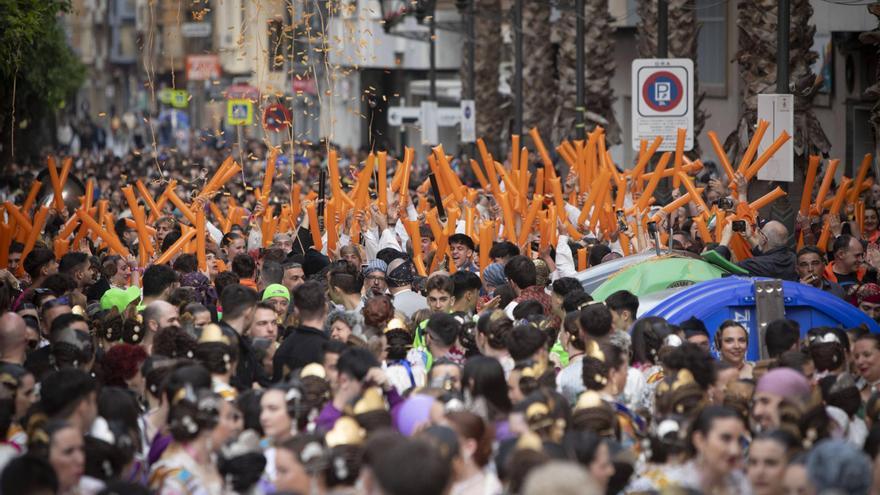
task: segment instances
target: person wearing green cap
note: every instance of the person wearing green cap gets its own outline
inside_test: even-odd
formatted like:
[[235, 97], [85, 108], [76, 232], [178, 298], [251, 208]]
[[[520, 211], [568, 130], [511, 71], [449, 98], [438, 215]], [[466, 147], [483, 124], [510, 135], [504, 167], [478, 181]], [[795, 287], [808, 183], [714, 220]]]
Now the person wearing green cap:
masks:
[[288, 290], [284, 285], [278, 284], [271, 284], [265, 288], [263, 292], [262, 301], [268, 302], [274, 306], [277, 314], [283, 316], [287, 315], [287, 312], [290, 301], [290, 294]]
[[100, 300], [100, 306], [102, 310], [108, 310], [115, 307], [119, 313], [123, 313], [130, 304], [140, 299], [140, 289], [136, 286], [131, 286], [125, 289], [113, 287], [104, 292]]

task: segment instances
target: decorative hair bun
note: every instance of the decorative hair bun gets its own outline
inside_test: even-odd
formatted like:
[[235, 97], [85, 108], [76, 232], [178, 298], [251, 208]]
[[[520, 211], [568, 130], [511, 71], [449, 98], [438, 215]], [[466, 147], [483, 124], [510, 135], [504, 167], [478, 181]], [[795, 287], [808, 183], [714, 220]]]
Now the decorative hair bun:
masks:
[[325, 436], [326, 446], [331, 448], [342, 445], [361, 445], [366, 437], [366, 431], [352, 418], [347, 416], [343, 416], [336, 421], [333, 428]]

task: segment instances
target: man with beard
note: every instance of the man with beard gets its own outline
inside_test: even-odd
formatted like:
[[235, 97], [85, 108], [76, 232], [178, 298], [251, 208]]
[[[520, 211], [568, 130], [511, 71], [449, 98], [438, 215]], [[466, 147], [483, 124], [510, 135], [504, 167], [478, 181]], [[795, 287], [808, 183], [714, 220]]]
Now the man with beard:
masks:
[[95, 282], [91, 268], [90, 258], [87, 254], [80, 252], [68, 252], [61, 258], [58, 269], [59, 273], [63, 273], [69, 275], [76, 282], [78, 290], [84, 291]]
[[223, 308], [223, 318], [220, 323], [221, 328], [227, 337], [238, 337], [239, 357], [235, 373], [230, 383], [242, 392], [253, 388], [254, 383], [264, 386], [269, 386], [269, 381], [254, 351], [250, 337], [245, 334], [253, 322], [259, 300], [256, 292], [252, 289], [239, 284], [233, 284], [224, 288], [220, 297], [220, 301]]
[[370, 261], [362, 268], [362, 272], [364, 279], [364, 297], [367, 298], [377, 295], [381, 295], [386, 293], [388, 288], [385, 273], [387, 269], [387, 264], [383, 261], [379, 259], [375, 259]]

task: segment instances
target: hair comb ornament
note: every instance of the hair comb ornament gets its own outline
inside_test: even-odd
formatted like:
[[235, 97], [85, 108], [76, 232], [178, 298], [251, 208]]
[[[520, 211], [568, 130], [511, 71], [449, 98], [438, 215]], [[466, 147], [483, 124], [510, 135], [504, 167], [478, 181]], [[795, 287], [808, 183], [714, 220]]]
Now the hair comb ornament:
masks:
[[543, 452], [543, 443], [540, 437], [533, 432], [529, 431], [520, 435], [520, 436], [516, 443], [515, 447], [515, 451], [530, 450], [537, 452]]
[[302, 368], [300, 372], [300, 379], [311, 376], [323, 379], [326, 379], [326, 371], [324, 367], [320, 364], [316, 363], [310, 363]]
[[213, 343], [220, 343], [230, 345], [229, 339], [223, 333], [221, 329], [218, 325], [212, 323], [204, 326], [198, 340], [198, 344]]
[[594, 358], [602, 362], [605, 362], [606, 358], [603, 352], [597, 343], [592, 339], [591, 341], [587, 343], [586, 356]]
[[352, 411], [354, 415], [358, 415], [376, 411], [383, 411], [387, 410], [384, 397], [381, 391], [376, 387], [370, 387], [363, 392], [361, 397], [353, 406]]
[[260, 446], [260, 439], [256, 432], [252, 430], [245, 430], [234, 440], [221, 448], [221, 452], [224, 458], [229, 459], [233, 459], [247, 454], [256, 453], [262, 453]]
[[592, 390], [588, 390], [580, 394], [574, 408], [575, 411], [600, 407], [604, 407], [606, 404], [598, 393]]
[[811, 336], [808, 340], [809, 345], [827, 343], [836, 343], [840, 344], [841, 342], [839, 338], [834, 332], [828, 332], [820, 335], [815, 335]]
[[364, 442], [366, 435], [365, 430], [352, 417], [344, 416], [337, 420], [332, 429], [325, 435], [325, 439], [327, 446], [331, 448], [342, 445], [360, 445]]
[[521, 377], [526, 378], [530, 378], [537, 379], [544, 375], [547, 371], [547, 364], [548, 363], [536, 360], [534, 361], [529, 360], [525, 366], [521, 368]]
[[383, 333], [387, 333], [394, 330], [403, 330], [408, 332], [408, 329], [403, 319], [398, 317], [394, 317], [389, 321], [384, 330]]
[[668, 377], [659, 383], [655, 394], [660, 395], [677, 390], [687, 385], [696, 384], [693, 374], [687, 369], [680, 369], [673, 375]]

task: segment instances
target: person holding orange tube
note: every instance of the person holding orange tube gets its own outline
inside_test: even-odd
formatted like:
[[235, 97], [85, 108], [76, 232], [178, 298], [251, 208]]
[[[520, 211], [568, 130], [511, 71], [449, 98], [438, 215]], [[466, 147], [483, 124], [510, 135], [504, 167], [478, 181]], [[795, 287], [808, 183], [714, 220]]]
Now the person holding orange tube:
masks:
[[719, 248], [715, 249], [723, 255], [729, 254], [728, 247], [733, 240], [735, 222], [745, 222], [742, 224], [736, 223], [745, 227], [744, 236], [751, 246], [753, 256], [745, 260], [740, 260], [736, 264], [748, 271], [750, 275], [794, 281], [799, 280], [796, 270], [796, 255], [788, 245], [789, 235], [788, 230], [781, 222], [769, 221], [760, 228], [752, 224], [747, 220], [734, 220], [726, 224], [723, 230]]

